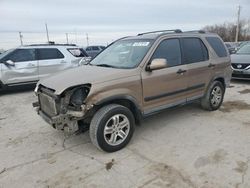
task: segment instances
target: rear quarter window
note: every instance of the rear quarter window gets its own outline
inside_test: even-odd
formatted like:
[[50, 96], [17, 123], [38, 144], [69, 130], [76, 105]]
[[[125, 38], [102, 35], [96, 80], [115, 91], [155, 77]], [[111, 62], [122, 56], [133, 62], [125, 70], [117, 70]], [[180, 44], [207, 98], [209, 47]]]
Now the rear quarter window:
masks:
[[67, 50], [75, 57], [87, 57], [88, 56], [84, 51], [83, 49], [79, 48], [68, 48]]
[[226, 49], [225, 48], [225, 47], [222, 42], [218, 37], [206, 37], [206, 39], [217, 55], [219, 57], [227, 57], [228, 54]]

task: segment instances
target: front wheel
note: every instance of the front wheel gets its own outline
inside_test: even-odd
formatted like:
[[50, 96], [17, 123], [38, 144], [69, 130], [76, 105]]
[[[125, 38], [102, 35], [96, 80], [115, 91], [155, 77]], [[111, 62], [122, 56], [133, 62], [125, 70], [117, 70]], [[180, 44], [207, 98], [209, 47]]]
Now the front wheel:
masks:
[[202, 108], [206, 110], [213, 111], [219, 109], [222, 103], [224, 98], [225, 88], [222, 83], [218, 81], [214, 81], [209, 87], [204, 97], [202, 98], [201, 103]]
[[92, 143], [100, 149], [109, 152], [114, 152], [119, 150], [126, 146], [129, 142], [133, 134], [134, 130], [135, 122], [134, 117], [131, 111], [127, 108], [121, 105], [115, 104], [111, 104], [106, 106], [105, 106], [98, 110], [91, 121], [90, 128], [89, 132]]

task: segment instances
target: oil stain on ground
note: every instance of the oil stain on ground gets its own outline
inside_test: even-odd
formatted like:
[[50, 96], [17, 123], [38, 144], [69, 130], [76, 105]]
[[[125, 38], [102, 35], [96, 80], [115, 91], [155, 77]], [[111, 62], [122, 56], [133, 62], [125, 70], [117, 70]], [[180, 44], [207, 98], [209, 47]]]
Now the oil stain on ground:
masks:
[[247, 103], [241, 100], [237, 100], [235, 101], [228, 101], [223, 103], [221, 109], [220, 107], [220, 111], [225, 112], [230, 112], [236, 110], [250, 110], [250, 104]]
[[217, 164], [223, 161], [225, 158], [227, 154], [228, 153], [224, 150], [223, 149], [219, 149], [212, 153], [208, 156], [204, 156], [200, 157], [195, 161], [194, 166], [195, 168], [199, 168], [207, 165]]
[[156, 163], [149, 166], [148, 171], [150, 175], [152, 178], [145, 182], [143, 185], [139, 186], [139, 188], [148, 187], [175, 187], [195, 188], [196, 186], [192, 181], [189, 176], [183, 174], [185, 173], [177, 169], [172, 166], [162, 163]]
[[113, 158], [110, 162], [106, 163], [106, 170], [110, 170], [114, 164], [115, 160]]
[[249, 94], [250, 93], [250, 89], [245, 89], [241, 91], [238, 91], [238, 93], [243, 94]]

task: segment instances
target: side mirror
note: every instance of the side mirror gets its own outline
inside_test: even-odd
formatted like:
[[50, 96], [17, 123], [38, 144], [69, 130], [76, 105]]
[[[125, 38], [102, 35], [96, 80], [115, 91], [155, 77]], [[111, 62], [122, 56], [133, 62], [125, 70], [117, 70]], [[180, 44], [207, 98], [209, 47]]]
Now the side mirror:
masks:
[[5, 63], [10, 66], [15, 66], [15, 63], [11, 60], [7, 60]]
[[162, 58], [163, 59], [153, 59], [150, 65], [147, 66], [146, 70], [149, 71], [157, 70], [162, 69], [167, 67], [167, 60]]
[[79, 64], [82, 65], [88, 64], [92, 59], [91, 57], [84, 57], [80, 60]]

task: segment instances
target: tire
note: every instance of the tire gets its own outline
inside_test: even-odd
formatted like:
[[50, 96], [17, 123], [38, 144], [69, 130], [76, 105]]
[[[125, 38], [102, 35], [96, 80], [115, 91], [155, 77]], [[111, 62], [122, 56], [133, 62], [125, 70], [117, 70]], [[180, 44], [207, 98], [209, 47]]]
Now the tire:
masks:
[[121, 105], [115, 104], [111, 104], [103, 107], [98, 110], [93, 117], [91, 121], [89, 130], [90, 138], [93, 144], [98, 148], [104, 151], [109, 152], [114, 152], [119, 150], [125, 147], [129, 142], [132, 137], [134, 131], [135, 123], [135, 119], [131, 111], [127, 108]]
[[[223, 84], [219, 81], [213, 81], [215, 82], [211, 83], [205, 95], [201, 100], [201, 105], [203, 109], [210, 111], [214, 111], [220, 108], [220, 107], [222, 103], [224, 98], [225, 88]], [[214, 94], [215, 93], [217, 94]]]

